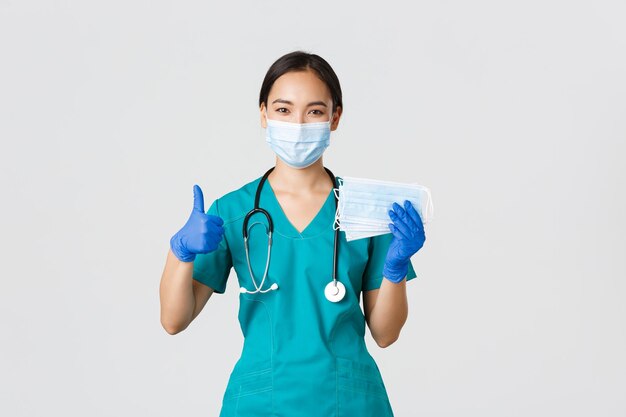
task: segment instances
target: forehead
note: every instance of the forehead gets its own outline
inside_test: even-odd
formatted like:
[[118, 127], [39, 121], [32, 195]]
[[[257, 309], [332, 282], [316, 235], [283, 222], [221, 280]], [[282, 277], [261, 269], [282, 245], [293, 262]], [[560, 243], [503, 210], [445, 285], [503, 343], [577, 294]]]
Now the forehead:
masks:
[[268, 95], [269, 102], [276, 98], [281, 98], [293, 101], [315, 99], [328, 100], [331, 98], [330, 91], [325, 82], [320, 79], [315, 72], [308, 70], [303, 71], [291, 71], [284, 74], [277, 78], [272, 87]]

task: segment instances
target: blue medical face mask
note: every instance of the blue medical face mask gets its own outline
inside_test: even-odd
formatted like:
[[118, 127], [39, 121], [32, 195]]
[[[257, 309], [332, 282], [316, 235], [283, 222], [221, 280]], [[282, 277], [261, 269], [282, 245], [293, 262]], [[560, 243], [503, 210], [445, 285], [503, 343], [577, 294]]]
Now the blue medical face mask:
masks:
[[267, 117], [267, 108], [265, 109], [267, 122], [266, 135], [266, 141], [277, 155], [289, 166], [300, 169], [308, 167], [318, 160], [330, 143], [330, 131], [332, 116], [329, 121], [309, 123], [295, 123], [283, 121], [272, 120]]
[[388, 213], [392, 208], [394, 201], [401, 205], [405, 200], [409, 200], [418, 212], [423, 223], [429, 223], [433, 216], [433, 206], [430, 189], [421, 185], [413, 183], [402, 183], [362, 178], [346, 177], [341, 177], [339, 181], [339, 187], [334, 191], [338, 198], [338, 206], [336, 214], [334, 227], [346, 232], [346, 241], [385, 234], [391, 232], [388, 226], [392, 222]]

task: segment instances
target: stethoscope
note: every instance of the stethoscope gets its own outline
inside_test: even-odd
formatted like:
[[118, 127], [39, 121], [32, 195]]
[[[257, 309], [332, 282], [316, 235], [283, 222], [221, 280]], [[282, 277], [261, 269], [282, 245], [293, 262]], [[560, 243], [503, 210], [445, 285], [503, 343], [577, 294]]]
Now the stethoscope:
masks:
[[[278, 289], [278, 283], [272, 283], [269, 289], [262, 290], [266, 278], [269, 266], [271, 251], [273, 228], [273, 222], [270, 214], [264, 209], [259, 207], [260, 194], [263, 185], [269, 175], [276, 168], [272, 166], [264, 175], [260, 181], [257, 188], [255, 197], [254, 208], [247, 213], [243, 222], [243, 235], [247, 264], [252, 281], [255, 287], [255, 291], [250, 291], [242, 286], [239, 291], [242, 293], [254, 294], [258, 292], [263, 293]], [[267, 219], [266, 233], [268, 237], [268, 241], [265, 270], [260, 284], [258, 287], [250, 264], [248, 240], [249, 232], [255, 224], [264, 224], [261, 222], [256, 222], [251, 225], [250, 229], [247, 228], [249, 219], [254, 213], [262, 213]], [[337, 302], [344, 298], [346, 292], [345, 287], [341, 282], [337, 281], [336, 275], [337, 269], [337, 249], [339, 229], [335, 229], [334, 236], [333, 269], [332, 281], [327, 284], [324, 291], [325, 297], [332, 302]], [[334, 175], [328, 168], [324, 167], [331, 179], [335, 188], [337, 188], [336, 179]], [[336, 193], [334, 196], [336, 209], [338, 203]]]

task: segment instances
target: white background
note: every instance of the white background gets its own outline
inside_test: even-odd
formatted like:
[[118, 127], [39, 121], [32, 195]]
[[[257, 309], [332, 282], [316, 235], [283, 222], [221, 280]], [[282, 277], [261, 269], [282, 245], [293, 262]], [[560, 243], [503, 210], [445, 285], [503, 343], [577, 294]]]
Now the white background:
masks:
[[397, 343], [380, 350], [367, 333], [368, 346], [380, 366], [396, 416], [624, 416], [626, 412], [626, 263], [625, 259], [626, 43], [625, 6], [620, 1], [536, 1], [338, 2], [0, 1], [0, 6], [0, 93], [2, 276], [0, 283], [0, 414], [8, 416], [217, 416], [226, 381], [244, 341], [237, 321], [238, 295], [234, 271], [225, 295], [214, 295], [198, 318], [184, 331], [172, 337], [160, 326], [158, 288], [171, 235], [183, 226], [193, 206], [193, 183], [203, 187], [205, 203], [262, 175], [275, 162], [259, 122], [258, 93], [266, 70], [282, 55], [298, 48], [324, 56], [338, 74], [344, 94], [344, 115], [323, 160], [336, 174], [420, 183], [431, 188], [435, 211], [424, 248], [412, 258], [419, 277], [408, 284], [410, 316]]

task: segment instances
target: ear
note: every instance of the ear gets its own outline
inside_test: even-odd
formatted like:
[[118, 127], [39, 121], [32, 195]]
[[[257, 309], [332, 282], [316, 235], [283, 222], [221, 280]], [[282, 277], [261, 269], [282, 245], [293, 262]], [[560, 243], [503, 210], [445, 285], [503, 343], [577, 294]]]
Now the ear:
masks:
[[336, 130], [342, 113], [342, 109], [341, 106], [338, 106], [333, 117], [333, 121], [331, 124], [331, 131], [332, 131]]
[[260, 118], [261, 126], [264, 128], [268, 127], [267, 126], [265, 111], [265, 103], [262, 103], [260, 107]]

